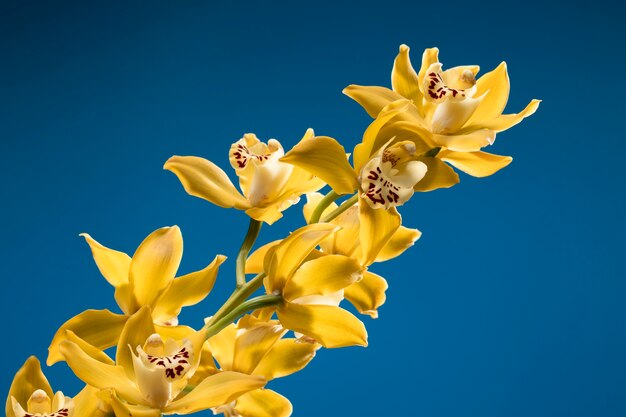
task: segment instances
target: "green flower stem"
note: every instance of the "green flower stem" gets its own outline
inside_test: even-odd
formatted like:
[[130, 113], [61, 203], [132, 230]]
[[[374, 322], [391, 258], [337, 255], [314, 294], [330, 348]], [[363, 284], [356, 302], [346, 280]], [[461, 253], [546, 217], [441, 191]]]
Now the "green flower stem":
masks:
[[259, 274], [239, 288], [235, 289], [235, 290], [224, 304], [207, 323], [211, 325], [242, 303], [259, 288], [260, 288], [266, 275], [265, 273]]
[[311, 224], [319, 222], [320, 218], [325, 210], [336, 200], [340, 197], [334, 190], [331, 190], [317, 205], [310, 218], [308, 223]]
[[328, 222], [332, 220], [347, 210], [355, 204], [358, 200], [358, 192], [352, 196], [347, 200], [343, 203], [336, 209], [330, 213], [322, 217], [321, 220], [323, 222]]
[[208, 339], [218, 333], [230, 324], [234, 322], [237, 318], [246, 313], [259, 309], [278, 305], [282, 301], [282, 297], [279, 295], [272, 295], [270, 294], [256, 297], [246, 301], [236, 307], [219, 319], [205, 326], [205, 338]]
[[258, 236], [262, 223], [251, 218], [250, 219], [249, 227], [245, 238], [242, 244], [236, 259], [236, 275], [237, 289], [246, 284], [245, 265], [247, 257]]

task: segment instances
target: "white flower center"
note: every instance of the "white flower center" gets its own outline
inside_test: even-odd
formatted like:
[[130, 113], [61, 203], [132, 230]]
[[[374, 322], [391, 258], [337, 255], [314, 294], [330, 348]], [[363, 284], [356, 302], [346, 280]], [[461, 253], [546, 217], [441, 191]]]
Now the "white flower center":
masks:
[[133, 364], [138, 388], [146, 400], [158, 408], [162, 408], [178, 394], [183, 385], [176, 383], [189, 374], [192, 367], [194, 353], [191, 341], [186, 339], [180, 346], [175, 340], [169, 339], [165, 344], [158, 334], [153, 334], [148, 338], [143, 347], [137, 346], [136, 350], [137, 356], [133, 351]]
[[230, 149], [229, 158], [231, 165], [236, 171], [239, 177], [242, 190], [253, 206], [262, 206], [267, 201], [276, 197], [289, 178], [293, 169], [292, 165], [284, 163], [279, 160], [285, 154], [281, 145], [276, 139], [270, 139], [266, 144], [258, 140], [254, 134], [246, 134], [243, 138], [233, 144]]
[[373, 209], [386, 208], [402, 205], [414, 194], [413, 187], [425, 176], [427, 169], [426, 165], [419, 161], [411, 160], [416, 151], [414, 144], [410, 142], [402, 142], [385, 149], [382, 154], [371, 159], [364, 165], [361, 175], [361, 182], [362, 196]]
[[11, 397], [12, 407], [16, 417], [72, 417], [74, 406], [72, 399], [63, 395], [61, 391], [57, 392], [52, 401], [48, 396], [45, 391], [39, 389], [33, 392], [27, 403], [27, 411], [20, 405], [14, 397]]

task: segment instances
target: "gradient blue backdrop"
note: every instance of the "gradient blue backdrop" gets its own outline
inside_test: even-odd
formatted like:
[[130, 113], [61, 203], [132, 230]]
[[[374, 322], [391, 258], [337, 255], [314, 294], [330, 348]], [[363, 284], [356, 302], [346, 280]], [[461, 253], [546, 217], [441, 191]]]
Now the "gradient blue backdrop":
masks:
[[[492, 177], [479, 180], [464, 176], [456, 188], [417, 195], [403, 210], [405, 222], [424, 231], [424, 237], [402, 258], [373, 268], [389, 280], [388, 300], [377, 321], [367, 320], [371, 346], [320, 352], [310, 367], [293, 377], [270, 384], [293, 401], [296, 416], [368, 416], [372, 415], [513, 417], [626, 415], [626, 328], [624, 142], [625, 9], [615, 1], [435, 2], [258, 2], [196, 1], [104, 2], [23, 0], [2, 2], [0, 74], [1, 189], [2, 327], [0, 393], [5, 394], [15, 371], [31, 353], [43, 358], [52, 335], [61, 323], [86, 308], [116, 308], [109, 285], [100, 276], [79, 233], [86, 231], [105, 244], [132, 253], [141, 240], [156, 227], [179, 224], [186, 242], [182, 273], [201, 268], [218, 252], [232, 256], [210, 298], [183, 313], [183, 320], [198, 324], [219, 306], [232, 288], [233, 259], [247, 224], [241, 212], [220, 209], [184, 193], [176, 177], [160, 168], [171, 154], [190, 154], [208, 157], [228, 169], [227, 148], [246, 131], [277, 138], [290, 147], [310, 125], [320, 134], [337, 137], [351, 149], [370, 120], [358, 105], [340, 93], [350, 83], [388, 85], [392, 62], [401, 43], [410, 44], [417, 63], [424, 47], [439, 46], [444, 65], [480, 64], [485, 72], [506, 59], [513, 84], [507, 111], [519, 111], [532, 98], [544, 99], [536, 115], [498, 137], [493, 152], [514, 156], [514, 164]], [[73, 395], [81, 386], [62, 363], [46, 370], [55, 387]], [[300, 222], [300, 208], [289, 210], [284, 223], [263, 229], [263, 242], [279, 237]]]

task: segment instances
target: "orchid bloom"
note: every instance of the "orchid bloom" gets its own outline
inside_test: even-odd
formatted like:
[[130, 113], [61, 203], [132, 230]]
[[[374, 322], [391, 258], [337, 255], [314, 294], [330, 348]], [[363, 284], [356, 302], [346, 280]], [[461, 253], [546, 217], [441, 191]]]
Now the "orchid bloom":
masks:
[[95, 261], [100, 271], [107, 281], [115, 287], [115, 299], [124, 314], [116, 314], [108, 310], [87, 310], [64, 323], [55, 335], [49, 348], [48, 365], [63, 359], [58, 347], [65, 338], [67, 329], [99, 349], [105, 349], [115, 345], [128, 318], [143, 306], [151, 306], [153, 322], [157, 325], [175, 332], [178, 322], [177, 317], [183, 307], [193, 305], [204, 299], [213, 287], [219, 267], [226, 258], [219, 254], [205, 269], [175, 278], [183, 254], [183, 242], [180, 229], [176, 226], [159, 229], [150, 234], [141, 244], [132, 258], [124, 253], [104, 247], [87, 234], [83, 235], [90, 247]]
[[427, 166], [422, 162], [417, 160], [419, 150], [414, 143], [409, 141], [396, 141], [394, 136], [384, 137], [384, 143], [380, 143], [381, 128], [394, 117], [407, 110], [410, 104], [408, 100], [400, 100], [389, 105], [365, 131], [362, 142], [354, 148], [354, 167], [350, 165], [345, 150], [335, 139], [328, 137], [319, 137], [315, 140], [301, 143], [297, 145], [280, 160], [302, 168], [324, 180], [337, 194], [351, 194], [357, 189], [372, 209], [389, 209], [404, 204], [413, 194], [414, 188], [426, 174]]
[[[218, 363], [222, 371], [232, 371], [261, 376], [269, 381], [273, 379], [290, 375], [302, 369], [312, 360], [319, 345], [312, 343], [304, 343], [294, 338], [284, 338], [286, 331], [277, 320], [263, 321], [249, 315], [239, 320], [238, 324], [232, 324], [225, 328], [219, 333], [209, 339], [207, 344]], [[289, 417], [292, 412], [292, 406], [289, 400], [274, 391], [267, 389], [258, 389], [247, 393], [232, 402], [213, 409], [215, 414], [223, 413], [227, 417]]]
[[[382, 277], [368, 270], [369, 266], [376, 262], [382, 262], [397, 257], [414, 244], [422, 236], [419, 230], [405, 227], [397, 223], [391, 224], [387, 227], [372, 227], [367, 217], [360, 215], [358, 206], [352, 206], [329, 223], [341, 227], [331, 237], [320, 242], [320, 249], [327, 254], [337, 254], [351, 257], [357, 260], [363, 269], [363, 278], [344, 289], [344, 297], [353, 304], [360, 313], [369, 315], [373, 318], [378, 318], [378, 308], [383, 305], [386, 299], [385, 292], [388, 287], [386, 280]], [[303, 212], [305, 219], [309, 219], [313, 211], [323, 196], [318, 193], [307, 194], [308, 203], [303, 206]], [[336, 209], [337, 205], [333, 202], [324, 212], [330, 212]]]
[[358, 261], [347, 256], [321, 253], [314, 248], [337, 231], [338, 227], [328, 223], [317, 223], [302, 227], [280, 242], [274, 242], [260, 248], [247, 259], [246, 273], [265, 273], [264, 285], [267, 293], [282, 296], [284, 301], [276, 307], [277, 317], [283, 327], [302, 334], [328, 348], [358, 345], [367, 346], [367, 333], [362, 322], [349, 312], [339, 307], [339, 303], [343, 300], [343, 289], [362, 279], [362, 268]]
[[377, 117], [388, 104], [401, 99], [410, 99], [414, 103], [409, 110], [391, 120], [384, 130], [401, 137], [408, 137], [433, 149], [424, 160], [431, 172], [423, 185], [426, 191], [453, 185], [459, 180], [441, 160], [475, 177], [482, 177], [491, 175], [511, 162], [513, 158], [484, 152], [480, 149], [493, 144], [497, 133], [508, 129], [534, 113], [541, 102], [533, 99], [519, 114], [502, 114], [508, 100], [510, 87], [506, 63], [502, 63], [494, 70], [477, 79], [479, 66], [459, 66], [444, 70], [438, 59], [438, 48], [425, 49], [419, 73], [413, 69], [409, 56], [409, 46], [401, 45], [392, 70], [392, 90], [383, 87], [351, 85], [345, 89], [344, 93], [359, 103], [373, 117]]
[[16, 374], [11, 385], [7, 399], [5, 411], [7, 417], [81, 417], [85, 416], [96, 417], [105, 417], [108, 410], [100, 404], [100, 400], [96, 397], [94, 389], [88, 386], [83, 389], [75, 398], [66, 397], [60, 390], [53, 395], [53, 391], [41, 368], [39, 360], [31, 355]]
[[163, 338], [153, 324], [150, 309], [145, 305], [127, 321], [120, 337], [114, 361], [101, 351], [74, 335], [61, 343], [60, 350], [70, 368], [85, 383], [102, 391], [102, 397], [106, 399], [117, 417], [136, 415], [156, 417], [166, 414], [187, 414], [216, 407], [231, 402], [242, 394], [265, 386], [265, 378], [234, 372], [225, 372], [209, 376], [193, 387], [187, 384], [201, 362], [202, 346], [204, 342], [204, 332], [192, 332], [182, 339]]
[[[282, 217], [282, 212], [299, 201], [300, 195], [318, 190], [325, 185], [320, 179], [297, 167], [281, 162], [280, 158], [284, 155], [284, 150], [277, 140], [271, 139], [266, 143], [261, 142], [254, 134], [246, 134], [231, 146], [229, 154], [230, 162], [239, 179], [239, 184], [243, 194], [237, 190], [223, 170], [213, 163], [205, 159], [193, 156], [173, 156], [164, 164], [164, 169], [171, 171], [178, 177], [186, 191], [191, 195], [204, 199], [221, 207], [244, 210], [253, 219], [271, 224]], [[314, 134], [313, 129], [308, 129], [300, 143], [306, 143], [312, 141]]]

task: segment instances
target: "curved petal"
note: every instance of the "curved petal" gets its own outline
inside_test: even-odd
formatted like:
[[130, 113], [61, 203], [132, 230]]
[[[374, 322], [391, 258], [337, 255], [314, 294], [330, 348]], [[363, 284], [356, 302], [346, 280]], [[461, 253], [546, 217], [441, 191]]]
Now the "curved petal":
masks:
[[395, 232], [384, 247], [383, 247], [376, 258], [376, 262], [382, 262], [397, 257], [410, 247], [421, 237], [422, 233], [418, 230], [400, 226]]
[[362, 255], [361, 264], [365, 266], [369, 265], [375, 261], [378, 255], [401, 225], [401, 219], [400, 215], [395, 208], [386, 209], [373, 209], [363, 199], [359, 199], [360, 240], [362, 249]]
[[267, 383], [264, 378], [256, 376], [252, 376], [230, 371], [226, 371], [209, 377], [204, 380], [189, 393], [183, 397], [174, 401], [165, 407], [164, 412], [169, 413], [189, 414], [195, 412], [219, 406], [231, 402], [246, 392], [263, 387]]
[[345, 150], [335, 139], [328, 137], [317, 137], [315, 139], [304, 141], [293, 147], [285, 156], [281, 158], [281, 161], [297, 166], [318, 177], [325, 181], [337, 194], [347, 194], [351, 193], [359, 186], [354, 172], [348, 161]]
[[358, 206], [354, 205], [332, 220], [331, 223], [341, 227], [327, 239], [321, 242], [320, 246], [323, 251], [327, 253], [343, 255], [357, 259], [361, 259], [360, 228], [360, 222], [358, 214]]
[[301, 228], [295, 231], [274, 248], [272, 248], [271, 256], [266, 268], [268, 275], [266, 282], [269, 292], [282, 291], [287, 280], [292, 276], [295, 271], [319, 243], [338, 228], [334, 225], [326, 223], [315, 223]]
[[278, 240], [264, 245], [260, 247], [256, 250], [247, 258], [246, 263], [246, 268], [245, 270], [246, 274], [258, 274], [264, 271], [264, 259], [270, 249], [280, 243], [282, 241]]
[[217, 334], [211, 337], [208, 341], [211, 353], [218, 363], [221, 369], [224, 370], [229, 371], [233, 369], [234, 352], [238, 328], [233, 324], [231, 324], [226, 327]]
[[94, 259], [101, 273], [108, 282], [115, 287], [128, 283], [128, 278], [131, 259], [128, 255], [122, 252], [110, 249], [102, 245], [95, 240], [87, 233], [81, 233], [80, 236], [84, 237], [90, 248]]
[[96, 417], [106, 417], [111, 415], [107, 411], [103, 411], [106, 406], [98, 396], [100, 390], [96, 388], [87, 385], [73, 398], [74, 402], [74, 416], [79, 417], [83, 416]]
[[187, 338], [191, 340], [197, 331], [192, 328], [187, 326], [181, 325], [174, 326], [168, 325], [161, 325], [155, 324], [154, 326], [156, 331], [162, 338], [167, 339], [181, 340]]
[[100, 389], [113, 389], [126, 400], [134, 404], [145, 404], [144, 400], [134, 383], [128, 379], [123, 368], [119, 366], [105, 364], [91, 357], [86, 353], [82, 351], [78, 345], [69, 341], [65, 341], [60, 345], [60, 350], [68, 365], [76, 375], [80, 379], [87, 384]]
[[422, 56], [422, 61], [420, 69], [418, 73], [418, 78], [420, 89], [423, 85], [423, 80], [429, 67], [433, 64], [439, 62], [438, 54], [439, 52], [438, 48], [434, 47], [435, 48], [426, 48]]
[[130, 314], [136, 307], [136, 302], [130, 290], [129, 279], [129, 274], [131, 258], [125, 253], [110, 249], [102, 245], [95, 240], [87, 233], [83, 233], [79, 235], [84, 237], [90, 247], [94, 259], [99, 270], [108, 282], [115, 287], [115, 297], [116, 301], [120, 307], [126, 314]]
[[64, 323], [56, 333], [48, 350], [49, 352], [47, 362], [48, 366], [64, 359], [59, 351], [59, 344], [66, 338], [66, 330], [70, 330], [86, 342], [99, 349], [103, 350], [116, 345], [120, 334], [127, 319], [127, 316], [112, 313], [108, 310], [86, 310]]
[[346, 256], [340, 255], [327, 255], [313, 260], [307, 261], [298, 268], [291, 279], [287, 281], [283, 294], [286, 300], [294, 300], [300, 297], [311, 295], [320, 295], [325, 296], [329, 294], [334, 293], [352, 284], [361, 278], [361, 266], [356, 260]]
[[345, 298], [353, 304], [361, 314], [366, 314], [374, 318], [378, 318], [378, 313], [377, 309], [385, 303], [386, 299], [386, 291], [388, 287], [387, 283], [385, 279], [371, 272], [364, 272], [362, 280], [348, 287], [344, 291]]
[[[122, 401], [113, 390], [105, 390], [100, 395], [106, 399], [106, 402], [110, 405], [116, 417], [161, 417], [161, 411], [148, 406], [140, 405], [133, 405]], [[76, 414], [76, 417], [80, 417], [80, 414]], [[108, 416], [111, 414], [105, 414]]]
[[194, 305], [203, 300], [210, 292], [214, 285], [220, 265], [227, 259], [222, 255], [217, 255], [211, 263], [203, 269], [174, 279], [171, 284], [156, 301], [153, 312], [154, 321], [158, 323], [164, 323], [178, 316], [182, 307]]
[[433, 135], [433, 139], [438, 146], [445, 147], [453, 151], [466, 152], [471, 152], [478, 151], [484, 147], [494, 143], [496, 136], [496, 132], [492, 130], [483, 129], [461, 135], [456, 134], [446, 135], [437, 134]]
[[363, 166], [380, 148], [394, 138], [390, 136], [384, 136], [380, 134], [382, 128], [392, 119], [402, 113], [407, 111], [411, 106], [410, 100], [402, 99], [391, 103], [386, 106], [381, 111], [374, 121], [370, 124], [364, 133], [362, 142], [354, 148], [354, 170], [359, 174]]
[[393, 90], [403, 96], [412, 100], [416, 103], [422, 102], [422, 94], [419, 88], [418, 76], [411, 63], [409, 55], [410, 48], [406, 45], [402, 44], [399, 49], [399, 52], [394, 62], [391, 77], [392, 86]]
[[247, 374], [252, 374], [258, 363], [267, 352], [286, 331], [283, 327], [271, 322], [261, 323], [251, 327], [239, 330], [235, 344], [234, 353], [233, 370]]
[[133, 361], [133, 353], [138, 346], [143, 346], [147, 339], [156, 332], [149, 307], [145, 306], [128, 319], [121, 333], [116, 351], [116, 361], [117, 365], [123, 368], [129, 379], [135, 380], [135, 375]]
[[473, 97], [482, 97], [481, 102], [467, 122], [468, 125], [472, 124], [479, 125], [484, 122], [487, 122], [501, 115], [504, 110], [509, 97], [510, 85], [506, 63], [502, 62], [497, 68], [492, 71], [485, 74], [476, 81], [476, 91]]
[[286, 209], [292, 205], [292, 202], [285, 202], [285, 204], [277, 203], [262, 207], [252, 207], [245, 210], [245, 212], [248, 216], [257, 221], [264, 222], [270, 225], [274, 223], [282, 217], [282, 211]]
[[38, 359], [34, 356], [30, 356], [16, 374], [11, 384], [7, 398], [5, 411], [7, 417], [15, 417], [11, 399], [13, 397], [20, 404], [25, 407], [33, 392], [39, 389], [44, 390], [50, 399], [55, 395], [47, 379], [43, 373]]
[[311, 337], [327, 348], [333, 348], [349, 346], [367, 346], [367, 333], [364, 324], [350, 313], [339, 307], [323, 305], [303, 305], [285, 302], [277, 310], [278, 317], [284, 327]]
[[174, 278], [182, 258], [183, 248], [183, 242], [180, 230], [177, 226], [160, 228], [151, 233], [140, 245], [133, 256], [130, 268], [130, 283], [136, 298], [140, 306], [147, 305], [152, 306], [157, 297], [169, 286]]
[[479, 124], [468, 124], [464, 127], [458, 133], [470, 132], [479, 129], [488, 129], [499, 132], [509, 129], [519, 123], [525, 118], [530, 116], [535, 113], [538, 108], [541, 100], [533, 99], [526, 107], [526, 108], [519, 113], [502, 115], [488, 121], [484, 121]]
[[205, 159], [193, 156], [173, 156], [164, 164], [164, 169], [171, 171], [178, 177], [188, 194], [204, 199], [221, 207], [243, 209], [249, 208], [250, 206], [246, 198], [237, 190], [223, 170], [213, 163]]
[[376, 118], [385, 106], [394, 101], [400, 100], [404, 98], [403, 96], [385, 87], [371, 86], [350, 85], [343, 90], [343, 93], [351, 98], [361, 105], [372, 118]]
[[492, 154], [484, 152], [456, 152], [447, 150], [443, 150], [437, 155], [441, 160], [450, 164], [464, 172], [475, 177], [485, 177], [491, 175], [510, 164], [512, 161], [512, 157]]
[[427, 168], [426, 176], [414, 186], [414, 191], [423, 192], [431, 191], [442, 188], [449, 188], [459, 183], [460, 181], [458, 174], [454, 170], [439, 159], [435, 157], [419, 157], [418, 160], [426, 164]]
[[235, 409], [240, 417], [289, 417], [294, 409], [289, 400], [274, 391], [266, 389], [259, 389], [246, 393], [237, 399]]
[[313, 343], [302, 342], [297, 339], [291, 338], [286, 338], [276, 342], [258, 364], [252, 373], [265, 377], [268, 381], [270, 380], [290, 375], [303, 369], [315, 356], [316, 352], [320, 347], [320, 345]]
[[109, 365], [114, 365], [115, 363], [105, 352], [97, 348], [83, 340], [70, 330], [66, 330], [66, 340], [70, 341], [78, 345], [81, 350], [82, 350], [94, 359]]

